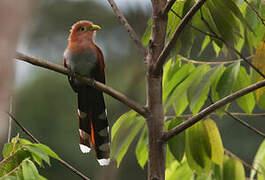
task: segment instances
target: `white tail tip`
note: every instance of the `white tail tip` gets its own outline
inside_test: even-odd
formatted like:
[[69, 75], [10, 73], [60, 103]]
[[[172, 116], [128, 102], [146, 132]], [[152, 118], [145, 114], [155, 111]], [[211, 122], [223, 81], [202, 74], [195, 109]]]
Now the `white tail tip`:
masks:
[[90, 147], [89, 149], [89, 147], [82, 144], [80, 144], [79, 143], [80, 149], [82, 152], [83, 153], [89, 153], [91, 149]]
[[104, 166], [109, 165], [110, 161], [110, 158], [106, 159], [99, 159], [97, 160], [101, 166]]

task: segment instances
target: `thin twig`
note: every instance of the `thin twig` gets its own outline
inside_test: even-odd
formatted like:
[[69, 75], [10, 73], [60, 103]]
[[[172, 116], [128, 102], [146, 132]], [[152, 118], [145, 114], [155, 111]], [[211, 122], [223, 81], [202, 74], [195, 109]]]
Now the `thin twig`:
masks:
[[[195, 26], [190, 23], [187, 23], [187, 25], [188, 25], [199, 32], [203, 34], [208, 36], [212, 36], [213, 35], [209, 33], [202, 30]], [[184, 18], [181, 16], [172, 9], [169, 11], [173, 12], [174, 15], [178, 17], [178, 18], [182, 20]]]
[[176, 0], [169, 0], [166, 5], [163, 11], [164, 16], [165, 15], [169, 12], [171, 8], [174, 4]]
[[23, 146], [21, 147], [20, 148], [15, 151], [17, 152], [13, 152], [13, 150], [11, 154], [10, 152], [10, 155], [3, 159], [0, 163], [0, 165], [1, 165], [6, 162], [12, 157], [16, 154], [15, 153], [19, 152], [19, 151], [23, 150], [24, 147]]
[[198, 0], [195, 4], [188, 12], [184, 17], [176, 29], [172, 38], [163, 50], [158, 58], [153, 72], [155, 73], [153, 74], [160, 74], [162, 70], [164, 64], [167, 58], [167, 57], [172, 49], [175, 45], [175, 44], [179, 38], [181, 33], [184, 29], [184, 28], [195, 14], [202, 6], [206, 1], [207, 0]]
[[136, 33], [129, 23], [128, 22], [122, 13], [119, 9], [114, 1], [115, 0], [108, 0], [108, 1], [112, 8], [115, 14], [120, 21], [123, 25], [131, 37], [135, 42], [140, 51], [145, 55], [146, 55], [147, 51], [146, 49], [139, 38], [138, 37]]
[[[238, 51], [228, 43], [221, 37], [216, 34], [205, 19], [204, 20], [203, 14], [201, 11], [201, 18], [204, 23], [207, 27], [211, 33], [205, 32], [202, 30], [190, 24], [187, 24], [196, 30], [200, 32], [213, 38], [217, 39], [221, 41], [229, 48], [234, 51], [235, 55], [236, 54], [244, 61], [249, 65], [264, 78], [265, 78], [265, 75], [256, 67], [246, 58]], [[172, 10], [173, 13], [178, 17], [182, 19], [182, 17], [177, 14], [177, 13]]]
[[246, 127], [257, 134], [264, 138], [265, 138], [265, 134], [257, 129], [253, 127], [244, 121], [237, 117], [231, 113], [227, 111], [225, 111], [226, 114], [231, 117], [242, 125]]
[[224, 152], [229, 156], [234, 158], [240, 161], [243, 165], [251, 170], [252, 169], [256, 171], [261, 174], [264, 174], [258, 170], [248, 163], [242, 159], [240, 158], [236, 155], [230, 151], [225, 148], [224, 147]]
[[[237, 116], [252, 117], [265, 117], [265, 113], [256, 113], [252, 114], [242, 113], [234, 112], [230, 112], [232, 115]], [[194, 115], [192, 114], [184, 114], [180, 115], [171, 115], [165, 116], [166, 121], [167, 120], [177, 118], [188, 118]], [[211, 116], [218, 116], [218, 114], [216, 113], [211, 113]], [[226, 115], [225, 113], [224, 115]]]
[[217, 39], [223, 42], [226, 46], [226, 47], [230, 49], [241, 58], [250, 66], [259, 74], [265, 79], [265, 75], [256, 67], [248, 60], [236, 49], [232, 46], [222, 37], [217, 35], [217, 33], [215, 32], [204, 18], [203, 15], [202, 11], [201, 13], [201, 18], [205, 25], [206, 25], [213, 35], [211, 35], [212, 37]]
[[[138, 104], [134, 101], [121, 93], [106, 85], [97, 81], [85, 77], [79, 76], [81, 75], [76, 74], [76, 78], [85, 83], [101, 91], [102, 91], [118, 100], [137, 112], [141, 115], [145, 117], [146, 115], [146, 111], [144, 107]], [[59, 73], [71, 76], [72, 75], [70, 71], [62, 66], [40, 59], [33, 57], [17, 52], [15, 56], [16, 59], [24, 61], [34, 65], [42, 67], [46, 69], [52, 70]]]
[[[206, 61], [199, 61], [187, 58], [180, 55], [176, 55], [182, 60], [190, 63], [197, 64], [206, 64], [211, 65], [226, 64], [230, 64], [243, 61], [243, 59], [238, 59], [226, 61], [216, 61], [212, 62]], [[246, 59], [251, 59], [255, 56], [253, 55], [246, 57]]]
[[2, 177], [4, 177], [8, 176], [16, 172], [22, 165], [23, 160], [17, 167], [13, 169], [9, 172]]
[[[6, 112], [15, 122], [22, 130], [25, 133], [36, 143], [42, 143], [34, 136], [19, 122], [13, 115], [8, 112]], [[59, 162], [66, 167], [76, 174], [83, 179], [87, 180], [91, 180], [89, 178], [79, 171], [72, 166], [62, 159], [61, 158], [57, 160], [59, 161]]]
[[[222, 39], [218, 36], [217, 35], [212, 29], [206, 20], [204, 19], [202, 11], [201, 12], [201, 18], [202, 20], [210, 31], [212, 32], [210, 33], [206, 32], [189, 23], [187, 24], [191, 27], [201, 33], [208, 36], [221, 40]], [[227, 61], [226, 65], [227, 64], [232, 63], [240, 61], [244, 61], [244, 58], [242, 55], [241, 57], [243, 57], [243, 58], [233, 61]], [[175, 16], [176, 16], [181, 19], [183, 19], [182, 17], [173, 10], [171, 8], [171, 10]], [[246, 60], [250, 59], [255, 55], [251, 55], [253, 56], [250, 56], [246, 58], [245, 58]], [[196, 63], [199, 64], [207, 64], [207, 63], [206, 63], [200, 62], [202, 63]], [[224, 64], [226, 63], [220, 62], [220, 64]], [[192, 63], [198, 62], [196, 61]], [[209, 64], [210, 64], [209, 62], [208, 65]], [[214, 64], [213, 62], [212, 64]], [[216, 63], [217, 65], [217, 62]]]
[[39, 143], [40, 143], [38, 139], [33, 136], [24, 126], [23, 128], [23, 125], [18, 121], [17, 120], [10, 112], [6, 112], [6, 113], [11, 119], [15, 121], [15, 122], [22, 130], [24, 132], [29, 136], [30, 136], [30, 137], [34, 142]]
[[265, 80], [263, 80], [258, 82], [240, 90], [223, 98], [211, 105], [201, 111], [197, 114], [191, 117], [190, 118], [174, 128], [164, 133], [163, 140], [166, 141], [173, 137], [174, 136], [188, 128], [213, 112], [224, 105], [233, 101], [238, 98], [247, 94], [255, 90], [265, 86]]
[[229, 48], [234, 51], [234, 53], [238, 55], [238, 56], [244, 60], [244, 62], [245, 62], [250, 66], [261, 76], [265, 79], [265, 75], [255, 66], [248, 60], [237, 50], [229, 44], [221, 37], [219, 39]]
[[265, 22], [264, 24], [265, 19], [261, 17], [261, 16], [257, 10], [246, 0], [244, 0], [244, 1], [256, 15], [260, 20], [263, 25], [265, 26]]
[[[11, 139], [12, 125], [12, 121], [11, 117], [9, 117], [8, 128], [8, 138], [7, 142], [9, 143]], [[12, 96], [10, 96], [9, 111], [11, 114], [13, 110], [12, 104], [13, 104], [12, 100]]]

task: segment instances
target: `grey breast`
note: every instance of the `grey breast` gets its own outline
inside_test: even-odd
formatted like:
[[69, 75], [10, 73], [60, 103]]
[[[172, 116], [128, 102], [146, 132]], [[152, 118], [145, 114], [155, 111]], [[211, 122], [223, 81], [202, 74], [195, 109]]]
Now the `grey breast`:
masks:
[[71, 70], [82, 75], [89, 77], [91, 77], [91, 72], [95, 67], [97, 64], [97, 53], [93, 52], [89, 52], [89, 51], [76, 54], [71, 53], [71, 51], [67, 50], [66, 50], [64, 54], [66, 61], [67, 66], [71, 68]]

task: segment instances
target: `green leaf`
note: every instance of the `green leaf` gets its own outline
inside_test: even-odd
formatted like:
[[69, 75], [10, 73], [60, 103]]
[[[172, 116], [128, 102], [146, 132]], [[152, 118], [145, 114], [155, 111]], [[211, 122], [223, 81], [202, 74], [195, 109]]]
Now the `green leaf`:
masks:
[[194, 35], [194, 31], [191, 27], [187, 26], [186, 26], [183, 31], [180, 37], [181, 45], [181, 49], [180, 51], [183, 56], [190, 57], [191, 50], [193, 46], [192, 45], [194, 41], [195, 37]]
[[181, 63], [180, 58], [178, 58], [175, 60], [171, 59], [164, 65], [163, 70], [163, 83], [162, 81], [163, 88], [163, 92], [167, 91], [171, 91], [167, 89], [168, 84], [172, 79], [175, 73], [177, 73], [182, 66], [181, 67]]
[[[185, 64], [180, 68], [174, 66], [170, 69], [177, 69], [178, 70], [173, 73], [166, 73], [165, 76], [166, 79], [164, 80], [163, 85], [163, 102], [165, 103], [168, 98], [168, 97], [172, 92], [176, 86], [184, 80], [195, 68], [193, 64]], [[168, 76], [172, 76], [167, 78], [166, 77]], [[169, 70], [167, 71], [168, 72], [169, 72]], [[174, 70], [171, 70], [172, 71]]]
[[235, 45], [238, 38], [239, 37], [235, 36], [236, 33], [234, 32], [238, 32], [238, 25], [234, 15], [230, 9], [226, 7], [226, 5], [224, 1], [222, 0], [210, 0], [205, 3], [207, 8], [209, 9], [210, 13], [215, 24], [218, 30], [216, 33], [220, 34], [223, 38], [233, 46]]
[[[237, 99], [237, 102], [240, 107], [247, 113], [250, 114], [254, 108], [255, 106], [255, 100], [253, 92], [252, 92]], [[250, 77], [247, 73], [244, 67], [240, 67], [237, 79], [235, 83], [234, 92], [241, 89], [246, 87], [252, 84], [251, 83]]]
[[17, 180], [24, 180], [23, 171], [22, 173], [22, 168], [20, 167], [16, 172], [16, 176]]
[[43, 149], [32, 144], [27, 144], [29, 145], [24, 145], [25, 149], [29, 150], [28, 151], [36, 156], [37, 156], [42, 159], [49, 165], [50, 165], [50, 160], [48, 155]]
[[188, 164], [189, 163], [185, 162], [181, 164], [176, 163], [172, 163], [171, 167], [166, 169], [165, 178], [167, 180], [191, 180], [193, 176], [193, 172], [188, 165]]
[[136, 155], [138, 162], [141, 167], [141, 168], [145, 168], [144, 167], [148, 159], [148, 143], [147, 132], [147, 128], [145, 125], [144, 129], [143, 129], [137, 144], [136, 149]]
[[124, 114], [117, 120], [112, 129], [112, 136], [111, 157], [117, 160], [117, 166], [119, 166], [121, 161], [123, 158], [133, 140], [141, 128], [144, 126], [145, 122], [141, 116], [136, 116], [136, 112], [132, 111], [130, 111]]
[[253, 31], [253, 30], [250, 25], [249, 25], [247, 21], [244, 17], [240, 10], [233, 0], [224, 0], [223, 3], [224, 4], [225, 4], [227, 8], [229, 8], [238, 19], [243, 23], [245, 27], [249, 28], [249, 30]]
[[111, 132], [111, 140], [113, 140], [113, 139], [116, 135], [116, 134], [120, 128], [122, 128], [123, 125], [127, 124], [127, 120], [129, 122], [131, 122], [131, 119], [134, 119], [136, 117], [137, 113], [134, 111], [132, 110], [128, 112], [123, 114], [123, 115], [119, 117], [119, 118], [114, 124], [112, 127]]
[[196, 180], [212, 180], [212, 174], [210, 173], [203, 173], [199, 175], [196, 177]]
[[31, 155], [33, 159], [40, 167], [44, 167], [43, 162], [43, 160], [38, 156], [32, 153]]
[[146, 30], [145, 31], [142, 37], [142, 42], [145, 47], [149, 42], [151, 34], [152, 21], [151, 17], [148, 21]]
[[38, 171], [33, 162], [28, 159], [27, 159], [23, 161], [22, 164], [22, 170], [24, 179], [29, 180], [35, 180], [39, 178], [39, 174]]
[[[258, 170], [264, 174], [265, 172], [265, 165], [264, 167], [265, 163], [265, 139], [261, 144], [256, 154], [254, 159], [253, 164], [254, 169], [251, 170], [251, 172], [250, 179], [252, 180], [255, 176], [257, 172], [256, 170]], [[265, 178], [263, 174], [262, 176], [259, 172], [258, 176], [261, 177], [263, 176], [263, 180]]]
[[187, 162], [189, 166], [192, 170], [196, 171], [197, 174], [200, 174], [204, 172], [204, 171], [200, 165], [194, 160], [192, 154], [191, 155], [191, 151], [190, 147], [191, 148], [188, 143], [189, 143], [189, 139], [187, 137], [187, 133], [185, 137], [186, 141], [185, 150], [186, 159], [187, 157]]
[[222, 166], [216, 165], [218, 164], [213, 164], [213, 168], [212, 166], [213, 172], [213, 179], [216, 180], [223, 180], [222, 177]]
[[211, 85], [216, 78], [218, 74], [222, 71], [222, 65], [218, 66], [217, 66], [206, 73], [205, 74], [201, 73], [200, 76], [197, 77], [197, 81], [196, 81], [189, 87], [188, 91], [188, 95], [189, 105], [191, 110], [193, 114], [197, 114], [207, 99], [210, 88]]
[[212, 40], [212, 45], [214, 50], [216, 54], [216, 56], [219, 56], [221, 49], [214, 40], [213, 42]]
[[16, 151], [13, 156], [12, 156], [4, 163], [0, 165], [0, 177], [8, 173], [14, 169], [15, 168], [19, 166], [19, 165], [24, 159], [29, 158], [31, 157], [29, 152], [25, 150], [19, 150], [21, 151]]
[[194, 4], [196, 2], [193, 0], [186, 0], [184, 4], [182, 16], [183, 18], [186, 14]]
[[219, 82], [219, 81], [223, 74], [226, 68], [224, 65], [216, 77], [212, 84], [211, 89], [211, 97], [214, 102], [218, 101], [220, 98], [217, 91], [217, 86]]
[[221, 166], [223, 162], [224, 151], [222, 141], [218, 128], [216, 124], [212, 119], [209, 118], [204, 121], [203, 122], [205, 126], [208, 136], [211, 148], [211, 160], [215, 163]]
[[22, 144], [33, 144], [33, 143], [26, 139], [20, 138], [19, 137], [19, 142]]
[[[192, 126], [186, 130], [186, 147], [189, 149], [186, 149], [186, 153], [188, 162], [190, 167], [200, 173], [202, 172], [194, 165], [195, 164], [199, 165], [201, 169], [207, 172], [209, 169], [211, 164], [210, 160], [211, 154], [211, 146], [209, 138], [204, 124], [201, 120], [199, 122]], [[187, 157], [189, 156], [191, 156], [192, 157]]]
[[51, 148], [46, 145], [42, 144], [33, 144], [33, 146], [35, 146], [39, 148], [40, 148], [46, 152], [46, 154], [47, 154], [55, 159], [59, 160], [60, 158]]
[[240, 63], [238, 62], [227, 67], [227, 68], [224, 72], [217, 85], [216, 89], [220, 98], [222, 98], [232, 93], [232, 91], [234, 87], [238, 74], [240, 66]]
[[178, 162], [170, 150], [168, 145], [167, 144], [166, 151], [166, 168], [170, 167], [172, 163], [177, 162]]
[[[181, 133], [175, 136], [168, 141], [168, 145], [171, 152], [178, 161], [181, 162], [182, 159], [184, 154], [185, 148], [185, 134], [186, 133], [182, 132]], [[171, 120], [169, 124], [168, 129], [169, 130], [175, 127], [184, 121], [180, 118], [178, 118], [176, 119]]]
[[[176, 16], [172, 11], [169, 11], [168, 15], [167, 32], [166, 41], [169, 41], [172, 37], [172, 36], [174, 33], [178, 25], [181, 21], [181, 19]], [[171, 9], [176, 13], [181, 16], [183, 8], [185, 2], [181, 1], [176, 1], [172, 7]], [[179, 40], [175, 46], [180, 46], [178, 45], [177, 45], [180, 41]], [[176, 52], [175, 50], [174, 52]]]
[[233, 158], [230, 158], [226, 157], [223, 165], [223, 179], [230, 179], [237, 180], [241, 180], [245, 179], [245, 173], [244, 168], [240, 161], [237, 160]]
[[48, 179], [44, 177], [40, 175], [39, 175], [39, 180], [46, 180]]
[[7, 158], [5, 157], [9, 156], [13, 149], [14, 144], [12, 143], [8, 143], [4, 144], [4, 146], [2, 152], [4, 158]]
[[11, 143], [15, 143], [16, 144], [19, 140], [19, 134], [18, 132], [17, 136], [11, 139]]
[[14, 176], [3, 176], [5, 177], [1, 177], [1, 180], [19, 180]]
[[205, 36], [205, 38], [201, 46], [201, 49], [199, 53], [199, 56], [202, 54], [205, 49], [209, 44], [211, 41], [210, 37], [209, 36]]
[[[209, 66], [205, 65], [200, 65], [202, 66], [199, 66], [184, 80], [178, 85], [172, 93], [172, 94], [168, 101], [166, 105], [166, 109], [167, 108], [174, 103], [175, 103], [176, 106], [182, 106], [183, 108], [179, 112], [176, 112], [177, 115], [181, 114], [185, 109], [186, 108], [185, 106], [183, 107], [183, 102], [185, 102], [185, 98], [187, 98], [187, 90], [190, 86], [190, 85], [196, 81], [197, 81], [197, 77], [199, 77], [203, 74], [207, 72], [209, 70]], [[187, 105], [187, 103], [184, 104]]]

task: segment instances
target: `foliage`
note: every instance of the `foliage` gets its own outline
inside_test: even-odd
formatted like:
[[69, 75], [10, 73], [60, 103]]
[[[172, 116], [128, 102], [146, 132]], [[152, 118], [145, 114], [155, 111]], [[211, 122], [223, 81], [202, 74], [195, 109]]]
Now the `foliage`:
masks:
[[0, 175], [1, 179], [8, 180], [24, 180], [22, 179], [29, 180], [34, 180], [38, 179], [43, 180], [47, 179], [40, 175], [37, 168], [35, 164], [37, 164], [41, 167], [45, 167], [43, 162], [46, 162], [50, 167], [50, 157], [56, 159], [60, 159], [58, 155], [47, 146], [43, 144], [37, 143], [33, 143], [25, 139], [21, 138], [17, 135], [18, 136], [14, 137], [10, 143], [6, 143], [2, 151], [3, 159], [0, 163]]
[[[163, 77], [163, 100], [165, 116], [173, 113], [176, 117], [186, 112], [190, 112], [195, 115], [204, 107], [256, 82], [263, 79], [255, 72], [247, 68], [242, 61], [239, 60], [231, 64], [219, 63], [219, 65], [208, 63], [209, 64], [196, 65], [191, 61], [183, 64], [182, 58], [177, 54], [188, 57], [194, 54], [193, 47], [198, 47], [198, 43], [193, 42], [200, 42], [200, 51], [197, 51], [196, 56], [200, 56], [204, 51], [212, 49], [218, 59], [228, 57], [237, 57], [230, 48], [225, 45], [227, 43], [241, 53], [244, 49], [245, 54], [253, 54], [253, 49], [257, 48], [255, 57], [253, 63], [258, 69], [264, 73], [265, 54], [263, 37], [265, 29], [262, 23], [257, 17], [255, 13], [244, 1], [222, 0], [208, 0], [201, 10], [197, 12], [190, 23], [190, 24], [209, 34], [202, 33], [188, 25], [186, 27], [170, 56], [170, 58], [164, 66]], [[215, 179], [219, 180], [230, 179], [245, 179], [245, 170], [241, 162], [233, 157], [225, 155], [221, 136], [218, 127], [213, 119], [206, 118], [169, 140], [167, 147], [167, 159], [166, 180], [177, 179], [197, 179]], [[133, 133], [127, 133], [123, 139], [130, 139], [122, 150], [122, 157], [117, 155], [113, 157], [119, 165], [130, 144], [135, 137], [137, 133], [140, 134], [136, 149], [136, 155], [139, 165], [143, 168], [146, 163], [148, 155], [147, 145], [147, 129], [137, 116], [136, 113], [128, 112], [120, 117], [113, 127], [112, 136], [116, 136], [120, 133], [125, 132], [132, 128]], [[167, 40], [169, 42], [180, 21], [176, 14], [183, 17], [196, 1], [194, 0], [179, 1], [177, 0], [168, 14]], [[263, 110], [265, 93], [264, 88], [253, 92], [237, 99], [236, 102], [243, 112], [251, 114], [256, 104]], [[253, 166], [263, 174], [258, 173], [258, 179], [263, 179], [265, 174], [264, 167], [264, 150], [265, 146], [263, 142], [255, 158]], [[170, 118], [165, 124], [165, 129], [171, 129], [181, 124], [184, 120], [179, 118]], [[249, 2], [253, 5], [261, 15], [265, 14], [265, 3], [258, 0]], [[147, 29], [142, 38], [143, 43], [147, 44], [150, 38], [152, 22], [153, 21], [149, 20]], [[229, 104], [217, 111], [222, 119], [225, 110], [229, 110]], [[119, 142], [112, 138], [114, 145], [122, 148], [124, 141]], [[125, 120], [130, 125], [125, 128], [116, 128]], [[252, 170], [251, 176], [252, 180], [258, 171]], [[215, 38], [214, 36], [221, 37], [222, 40]], [[136, 129], [135, 124], [139, 124]]]
[[[174, 118], [165, 118], [165, 130], [171, 129], [182, 123], [186, 119], [177, 117], [185, 112], [195, 115], [205, 107], [236, 91], [262, 79], [257, 73], [240, 62], [228, 65], [211, 65], [207, 64], [197, 65], [190, 62], [184, 64], [179, 54], [188, 58], [193, 57], [202, 59], [204, 54], [213, 51], [217, 59], [222, 61], [227, 57], [239, 58], [219, 39], [202, 33], [191, 27], [192, 25], [207, 33], [219, 36], [237, 50], [242, 53], [251, 55], [256, 47], [256, 54], [253, 63], [264, 74], [264, 34], [265, 28], [253, 10], [244, 1], [232, 0], [207, 0], [206, 4], [195, 15], [186, 27], [164, 67], [163, 86], [163, 100], [165, 116], [173, 114]], [[166, 179], [219, 179], [244, 179], [246, 173], [241, 162], [234, 158], [225, 155], [221, 136], [215, 119], [207, 118], [185, 131], [175, 136], [169, 140], [167, 146]], [[10, 143], [6, 144], [3, 150], [4, 159], [8, 157], [13, 153], [12, 157], [5, 162], [1, 164], [0, 175], [5, 175], [14, 170], [9, 176], [4, 177], [0, 179], [37, 179], [46, 179], [39, 175], [38, 170], [35, 165], [44, 166], [43, 161], [50, 165], [50, 157], [59, 158], [56, 154], [43, 144], [35, 144], [18, 137]], [[148, 145], [147, 128], [144, 119], [132, 110], [121, 116], [116, 122], [112, 129], [112, 158], [116, 160], [118, 167], [135, 140], [136, 142], [135, 154], [140, 167], [144, 168], [148, 158]], [[183, 17], [194, 4], [195, 0], [177, 0], [168, 14], [167, 41], [168, 42], [181, 21], [175, 13]], [[240, 98], [236, 102], [243, 112], [251, 114], [256, 105], [261, 109], [265, 109], [265, 96], [264, 87], [254, 93], [250, 93]], [[56, 118], [67, 111], [65, 106], [71, 102], [58, 104], [49, 103], [50, 110], [48, 118], [41, 114], [45, 108], [34, 109], [36, 116], [31, 115], [35, 121], [38, 116], [38, 124], [42, 123], [47, 125], [46, 119], [52, 119]], [[251, 170], [251, 178], [264, 179], [264, 150], [265, 146], [263, 141], [256, 155], [253, 165], [256, 170]], [[265, 11], [264, 1], [256, 0], [249, 0], [250, 4], [264, 17]], [[142, 39], [144, 45], [148, 45], [150, 39], [152, 23], [151, 18]], [[43, 86], [53, 87], [54, 79], [47, 85], [33, 87], [38, 95]], [[223, 118], [224, 110], [229, 110], [230, 104], [218, 110], [218, 114]], [[115, 65], [120, 68], [116, 76], [120, 79], [121, 70], [128, 71], [129, 67], [126, 63], [126, 68]], [[60, 9], [73, 9], [72, 3], [62, 8], [60, 2]], [[58, 20], [54, 19], [52, 27], [57, 30], [61, 28], [56, 27]], [[60, 105], [62, 113], [52, 111], [54, 105], [58, 111]], [[39, 44], [38, 38], [39, 34], [35, 33], [35, 44]], [[48, 96], [54, 98], [53, 94], [49, 94], [53, 89], [49, 88]], [[110, 30], [106, 37], [114, 36]], [[99, 13], [98, 8], [93, 8], [99, 15], [104, 13]], [[41, 28], [47, 24], [40, 21]], [[120, 86], [124, 88], [124, 84], [117, 81]], [[51, 11], [61, 14], [58, 9]], [[65, 24], [65, 16], [60, 16]], [[35, 99], [29, 91], [30, 99]], [[114, 48], [112, 40], [111, 45], [106, 47]], [[92, 12], [83, 9], [81, 12]], [[33, 104], [39, 104], [38, 99]], [[45, 26], [46, 31], [51, 27]], [[45, 11], [51, 8], [46, 6]], [[106, 16], [101, 19], [104, 19], [111, 16]], [[51, 33], [56, 35], [55, 30]], [[50, 54], [45, 51], [44, 55]], [[60, 48], [64, 47], [60, 43]], [[43, 121], [39, 119], [44, 117]], [[134, 69], [130, 70], [135, 73]]]

